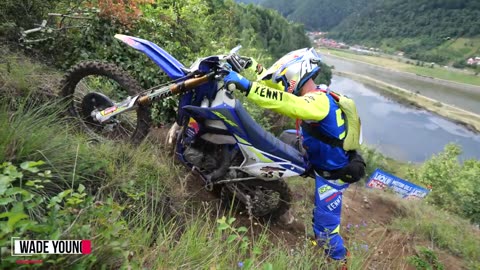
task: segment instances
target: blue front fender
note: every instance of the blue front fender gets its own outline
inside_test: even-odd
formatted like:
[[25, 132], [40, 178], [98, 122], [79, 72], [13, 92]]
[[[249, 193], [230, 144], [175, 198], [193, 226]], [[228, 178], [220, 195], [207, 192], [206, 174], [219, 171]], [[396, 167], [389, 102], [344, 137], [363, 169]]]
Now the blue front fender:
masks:
[[147, 40], [135, 37], [120, 34], [116, 34], [115, 37], [130, 46], [144, 53], [151, 59], [172, 79], [176, 79], [186, 76], [185, 66], [164, 50], [157, 45]]

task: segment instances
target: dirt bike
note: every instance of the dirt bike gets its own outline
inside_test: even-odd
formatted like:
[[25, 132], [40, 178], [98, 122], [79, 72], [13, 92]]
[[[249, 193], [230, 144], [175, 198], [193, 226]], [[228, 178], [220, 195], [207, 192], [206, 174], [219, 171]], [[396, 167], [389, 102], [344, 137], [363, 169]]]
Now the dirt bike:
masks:
[[179, 160], [203, 179], [208, 190], [216, 189], [225, 200], [239, 202], [255, 216], [266, 219], [277, 219], [290, 208], [291, 196], [290, 191], [283, 178], [301, 175], [306, 171], [306, 164], [302, 154], [292, 146], [295, 142], [292, 130], [284, 132], [281, 136], [282, 141], [263, 129], [248, 113], [239, 101], [233, 96], [234, 85], [225, 86], [222, 79], [232, 68], [241, 69], [245, 67], [246, 60], [237, 54], [240, 47], [235, 48], [227, 55], [215, 55], [198, 59], [188, 68], [154, 43], [139, 38], [123, 35], [114, 36], [135, 49], [144, 53], [160, 67], [173, 81], [167, 84], [143, 91], [136, 80], [127, 73], [114, 65], [102, 62], [85, 62], [77, 65], [69, 70], [63, 83], [62, 95], [69, 101], [69, 113], [80, 119], [82, 124], [90, 134], [113, 139], [128, 139], [137, 144], [148, 134], [151, 122], [149, 109], [154, 103], [173, 95], [180, 95], [177, 123], [181, 127], [176, 134], [175, 155]]

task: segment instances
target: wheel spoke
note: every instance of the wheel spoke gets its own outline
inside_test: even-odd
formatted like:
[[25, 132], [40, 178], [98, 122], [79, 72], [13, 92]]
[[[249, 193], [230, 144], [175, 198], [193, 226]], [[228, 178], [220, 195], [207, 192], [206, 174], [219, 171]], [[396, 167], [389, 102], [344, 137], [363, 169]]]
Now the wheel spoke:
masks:
[[68, 113], [79, 119], [82, 127], [92, 136], [98, 139], [103, 138], [116, 140], [119, 139], [128, 139], [138, 144], [148, 132], [148, 125], [138, 125], [138, 120], [150, 123], [149, 114], [138, 114], [138, 111], [124, 112], [124, 114], [117, 115], [102, 123], [97, 122], [91, 116], [91, 112], [98, 110], [103, 110], [111, 106], [118, 101], [123, 100], [128, 96], [133, 96], [143, 91], [139, 83], [126, 72], [120, 68], [113, 64], [96, 61], [85, 61], [69, 69], [62, 84], [62, 88], [61, 92], [71, 105], [68, 108]]
[[94, 122], [89, 116], [89, 111], [84, 112], [84, 103], [89, 102], [91, 110], [96, 109], [100, 110], [105, 109], [107, 105], [101, 102], [102, 97], [99, 102], [95, 96], [90, 100], [85, 100], [85, 95], [92, 93], [98, 93], [109, 97], [111, 102], [118, 98], [123, 98], [127, 96], [126, 91], [119, 86], [118, 83], [104, 76], [87, 76], [80, 80], [75, 87], [72, 101], [73, 103], [73, 108], [82, 119], [85, 126], [94, 132], [109, 139], [122, 139], [129, 138], [133, 133], [137, 124], [136, 112], [127, 112], [123, 115], [118, 115], [117, 117], [118, 123], [113, 124], [109, 121], [106, 123], [100, 123]]

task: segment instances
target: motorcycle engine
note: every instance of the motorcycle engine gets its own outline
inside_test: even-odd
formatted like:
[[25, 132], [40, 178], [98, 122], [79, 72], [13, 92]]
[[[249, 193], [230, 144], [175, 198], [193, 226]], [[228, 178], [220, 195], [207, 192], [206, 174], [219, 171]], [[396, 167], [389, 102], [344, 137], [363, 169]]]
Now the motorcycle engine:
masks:
[[217, 145], [201, 139], [197, 139], [196, 141], [191, 144], [185, 149], [184, 154], [184, 158], [195, 166], [204, 170], [213, 170], [219, 167], [219, 159], [215, 157], [219, 157], [221, 153], [220, 154], [221, 149]]

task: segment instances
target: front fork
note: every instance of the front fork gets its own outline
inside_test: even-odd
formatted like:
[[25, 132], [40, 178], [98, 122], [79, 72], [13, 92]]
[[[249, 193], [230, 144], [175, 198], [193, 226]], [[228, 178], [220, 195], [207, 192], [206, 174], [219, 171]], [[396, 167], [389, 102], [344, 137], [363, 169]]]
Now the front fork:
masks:
[[136, 103], [139, 98], [139, 96], [132, 97], [128, 96], [127, 99], [121, 102], [117, 103], [112, 106], [100, 111], [96, 109], [91, 112], [91, 117], [96, 121], [100, 123], [103, 123], [109, 120], [113, 117], [122, 113], [136, 109]]
[[215, 73], [212, 72], [205, 75], [199, 77], [191, 78], [181, 82], [172, 84], [167, 86], [152, 89], [149, 93], [128, 98], [118, 103], [116, 103], [112, 106], [103, 110], [99, 110], [95, 109], [91, 113], [92, 118], [101, 123], [106, 122], [114, 116], [128, 111], [136, 109], [137, 106], [142, 105], [150, 105], [153, 101], [163, 99], [173, 95], [182, 93], [201, 85], [207, 83], [210, 79], [214, 77]]

